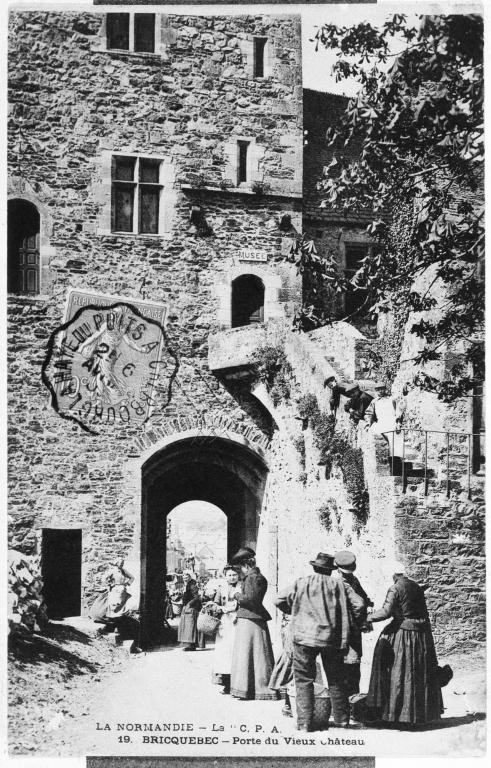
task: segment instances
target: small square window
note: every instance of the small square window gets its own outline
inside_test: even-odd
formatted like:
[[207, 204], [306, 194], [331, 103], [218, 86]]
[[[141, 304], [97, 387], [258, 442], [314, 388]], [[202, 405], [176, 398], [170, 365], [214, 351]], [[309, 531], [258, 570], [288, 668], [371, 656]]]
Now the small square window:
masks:
[[107, 49], [129, 50], [130, 13], [107, 13], [106, 19]]
[[141, 182], [154, 183], [159, 183], [159, 172], [160, 162], [152, 159], [140, 159], [140, 175], [139, 179]]
[[160, 180], [160, 167], [161, 161], [153, 158], [141, 158], [122, 156], [112, 156], [112, 193], [111, 198], [112, 232], [132, 232], [136, 234], [159, 234], [159, 225], [161, 188]]
[[134, 48], [135, 52], [149, 52], [153, 53], [155, 50], [155, 14], [139, 13], [135, 13], [134, 20]]
[[117, 156], [113, 158], [113, 177], [118, 180], [125, 181], [134, 181], [135, 158], [127, 157], [121, 157]]
[[156, 15], [149, 13], [107, 13], [106, 18], [106, 49], [111, 50], [121, 50], [145, 53], [154, 53], [156, 45]]

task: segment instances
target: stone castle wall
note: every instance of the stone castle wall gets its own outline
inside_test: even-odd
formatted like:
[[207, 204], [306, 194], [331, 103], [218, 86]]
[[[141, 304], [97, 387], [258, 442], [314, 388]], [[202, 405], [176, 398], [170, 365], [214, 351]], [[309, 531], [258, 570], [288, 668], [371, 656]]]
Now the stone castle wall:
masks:
[[[270, 425], [240, 384], [225, 388], [209, 372], [206, 362], [208, 333], [222, 323], [230, 301], [230, 275], [257, 271], [274, 282], [273, 310], [282, 317], [291, 314], [300, 294], [300, 283], [291, 267], [282, 263], [279, 217], [287, 213], [301, 226], [300, 206], [302, 152], [299, 27], [296, 17], [165, 17], [161, 27], [164, 55], [142, 55], [103, 51], [103, 13], [11, 13], [9, 102], [11, 163], [10, 197], [32, 200], [41, 212], [45, 260], [40, 296], [9, 295], [9, 432], [11, 544], [26, 552], [37, 551], [42, 527], [83, 528], [83, 583], [89, 590], [97, 571], [115, 555], [124, 556], [139, 548], [141, 486], [130, 468], [141, 452], [135, 439], [145, 434], [145, 429], [129, 427], [111, 435], [93, 437], [58, 416], [52, 409], [40, 376], [49, 336], [61, 322], [68, 288], [139, 299], [143, 280], [146, 299], [168, 305], [168, 335], [180, 353], [180, 368], [169, 407], [162, 413], [157, 406], [147, 430], [187, 416], [217, 418], [226, 414], [241, 427], [246, 422], [266, 435]], [[110, 155], [114, 152], [154, 155], [163, 160], [167, 231], [161, 236], [110, 233]], [[270, 183], [270, 195], [216, 186], [230, 169], [227, 141], [237, 136], [251, 136], [262, 150], [256, 156], [261, 179]], [[250, 67], [251, 36], [267, 33], [270, 39], [268, 78], [253, 80]], [[190, 220], [191, 205], [200, 204], [211, 233], [204, 237]], [[259, 264], [238, 261], [238, 249], [253, 248], [267, 255], [267, 262]]]

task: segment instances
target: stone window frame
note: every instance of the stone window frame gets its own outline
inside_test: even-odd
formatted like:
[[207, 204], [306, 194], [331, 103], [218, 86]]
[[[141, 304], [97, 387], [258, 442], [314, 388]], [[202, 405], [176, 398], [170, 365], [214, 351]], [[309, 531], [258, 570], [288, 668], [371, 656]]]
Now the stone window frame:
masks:
[[109, 54], [114, 54], [118, 55], [123, 54], [129, 56], [151, 58], [162, 57], [167, 58], [167, 44], [164, 30], [166, 26], [164, 16], [159, 13], [154, 13], [155, 19], [155, 48], [153, 52], [142, 52], [134, 50], [134, 20], [135, 14], [145, 13], [145, 10], [131, 11], [127, 11], [123, 10], [119, 12], [129, 14], [129, 49], [123, 49], [107, 48], [107, 17], [108, 13], [117, 13], [117, 11], [110, 11], [102, 14], [102, 21], [98, 36], [92, 47], [93, 51], [105, 52]]
[[[102, 150], [101, 157], [101, 176], [100, 193], [97, 197], [102, 206], [98, 224], [98, 234], [119, 237], [163, 239], [170, 239], [171, 236], [177, 198], [177, 194], [174, 188], [175, 174], [174, 166], [167, 155], [159, 153], [136, 152], [122, 148], [114, 149]], [[160, 195], [159, 204], [159, 224], [157, 233], [140, 233], [136, 231], [129, 232], [112, 230], [112, 161], [114, 156], [129, 157], [139, 160], [149, 159], [160, 163], [159, 172]], [[135, 220], [138, 218], [135, 205]]]
[[[374, 243], [367, 235], [362, 234], [350, 233], [342, 236], [340, 241], [341, 261], [341, 269], [344, 276], [346, 274], [347, 262], [346, 246], [354, 245], [359, 246], [367, 246], [367, 252], [370, 256], [372, 252]], [[346, 310], [344, 293], [342, 299], [343, 312]]]
[[[231, 182], [232, 188], [239, 190], [250, 191], [255, 183], [263, 181], [263, 173], [259, 172], [260, 165], [265, 153], [265, 147], [256, 143], [255, 137], [250, 135], [237, 135], [231, 137], [224, 145], [224, 157], [225, 161], [224, 178]], [[247, 155], [247, 180], [244, 182], [239, 182], [239, 142], [244, 142], [248, 144]]]
[[24, 188], [22, 191], [8, 193], [7, 199], [10, 201], [16, 200], [28, 202], [35, 206], [39, 214], [39, 291], [34, 294], [30, 294], [18, 292], [8, 294], [14, 296], [21, 296], [29, 298], [33, 300], [47, 298], [49, 294], [49, 289], [52, 283], [50, 265], [52, 260], [56, 255], [56, 250], [50, 243], [50, 239], [52, 235], [53, 225], [52, 217], [47, 206], [40, 202], [38, 197]]
[[[244, 327], [250, 328], [259, 327], [272, 319], [282, 319], [286, 317], [284, 304], [280, 302], [280, 293], [283, 286], [282, 276], [267, 266], [259, 266], [252, 262], [242, 262], [229, 269], [226, 273], [219, 276], [216, 286], [218, 301], [218, 323], [221, 329], [226, 330], [240, 331]], [[264, 316], [263, 323], [255, 325], [232, 328], [232, 284], [238, 277], [252, 275], [261, 279], [264, 285]]]
[[[251, 79], [261, 81], [273, 76], [273, 67], [274, 61], [272, 39], [268, 34], [251, 34], [239, 38], [239, 48], [244, 59], [246, 70]], [[264, 71], [262, 77], [256, 77], [254, 73], [255, 71], [255, 38], [267, 39], [263, 51], [263, 63]]]

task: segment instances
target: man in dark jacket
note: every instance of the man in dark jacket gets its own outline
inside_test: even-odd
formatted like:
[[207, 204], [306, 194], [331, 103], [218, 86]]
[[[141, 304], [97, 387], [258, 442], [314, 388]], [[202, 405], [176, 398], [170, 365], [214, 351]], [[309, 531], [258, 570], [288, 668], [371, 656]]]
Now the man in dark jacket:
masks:
[[320, 552], [316, 559], [310, 562], [314, 569], [314, 575], [297, 579], [292, 586], [280, 593], [274, 602], [284, 613], [291, 613], [291, 621], [293, 641], [293, 666], [296, 694], [297, 716], [297, 729], [305, 731], [312, 730], [314, 702], [314, 683], [316, 676], [316, 657], [320, 653], [329, 688], [335, 726], [346, 727], [349, 723], [349, 702], [344, 672], [343, 654], [348, 650], [350, 638], [350, 620], [360, 625], [364, 622], [366, 615], [365, 603], [349, 585], [331, 576], [334, 567], [334, 557]]
[[[355, 625], [351, 629], [350, 639], [348, 652], [344, 658], [344, 666], [349, 696], [359, 693], [360, 675], [362, 652], [362, 636], [361, 629]], [[345, 585], [348, 584], [364, 602], [366, 608], [373, 608], [374, 604], [367, 594], [364, 590], [354, 572], [356, 568], [356, 557], [351, 551], [340, 551], [335, 554], [335, 563], [340, 573], [341, 578]]]
[[352, 398], [361, 393], [359, 386], [356, 382], [338, 381], [336, 377], [332, 375], [326, 378], [324, 382], [324, 387], [329, 387], [331, 390], [331, 396], [329, 402], [331, 413], [335, 416], [340, 404], [340, 397]]

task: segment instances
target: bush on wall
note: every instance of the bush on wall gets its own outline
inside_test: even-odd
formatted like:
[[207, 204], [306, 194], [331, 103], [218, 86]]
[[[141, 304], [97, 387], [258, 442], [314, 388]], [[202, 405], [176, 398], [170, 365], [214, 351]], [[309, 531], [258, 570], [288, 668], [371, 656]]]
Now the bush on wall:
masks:
[[291, 395], [291, 367], [287, 360], [284, 350], [280, 346], [267, 345], [257, 348], [252, 361], [254, 373], [256, 380], [262, 382], [265, 386], [272, 399], [275, 406], [282, 400], [289, 400]]
[[352, 442], [345, 433], [336, 430], [336, 420], [333, 415], [324, 413], [320, 410], [316, 396], [309, 394], [299, 399], [298, 406], [301, 418], [308, 418], [314, 437], [314, 442], [319, 452], [319, 463], [326, 466], [326, 476], [330, 475], [334, 466], [339, 466], [351, 501], [351, 510], [355, 518], [355, 530], [359, 531], [367, 522], [369, 511], [369, 500], [365, 485], [362, 450], [352, 446]]

